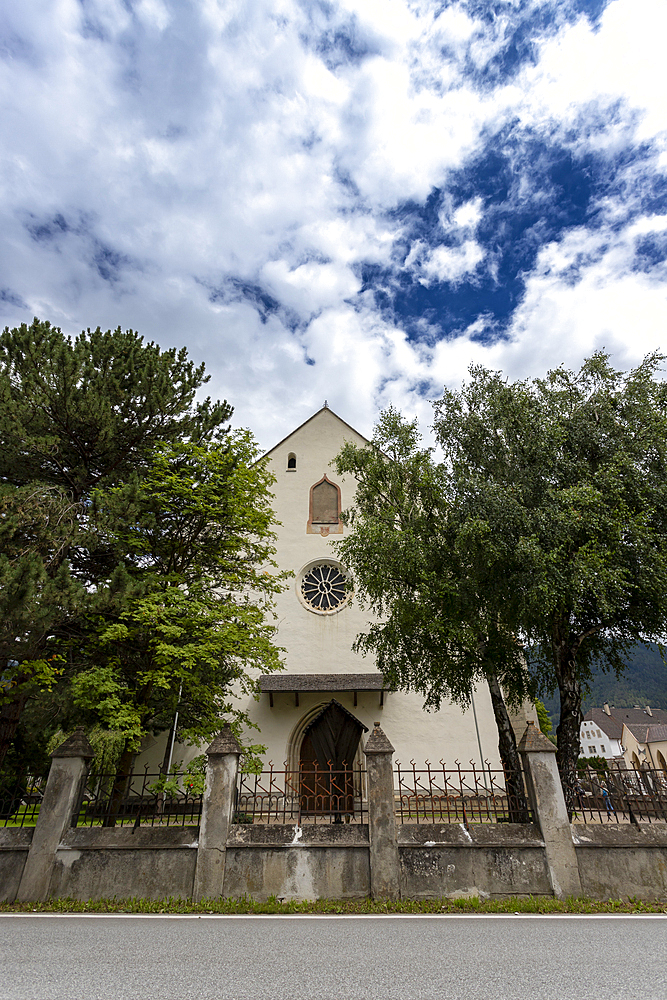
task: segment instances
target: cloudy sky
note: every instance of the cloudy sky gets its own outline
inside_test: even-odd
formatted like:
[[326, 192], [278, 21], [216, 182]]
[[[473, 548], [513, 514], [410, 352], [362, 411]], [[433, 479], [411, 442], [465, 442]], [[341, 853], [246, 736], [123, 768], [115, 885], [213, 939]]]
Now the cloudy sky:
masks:
[[237, 424], [250, 426], [267, 448], [327, 401], [342, 416], [367, 434], [380, 408], [391, 402], [428, 424], [431, 400], [447, 385], [459, 384], [472, 360], [523, 378], [564, 362], [574, 366], [597, 347], [610, 350], [618, 367], [629, 367], [652, 349], [667, 347], [667, 94], [664, 47], [667, 30], [666, 0], [144, 0], [2, 0], [0, 7], [1, 134], [0, 153], [0, 323], [11, 326], [37, 315], [74, 334], [91, 325], [132, 327], [164, 346], [183, 346], [212, 373], [210, 391], [235, 405]]

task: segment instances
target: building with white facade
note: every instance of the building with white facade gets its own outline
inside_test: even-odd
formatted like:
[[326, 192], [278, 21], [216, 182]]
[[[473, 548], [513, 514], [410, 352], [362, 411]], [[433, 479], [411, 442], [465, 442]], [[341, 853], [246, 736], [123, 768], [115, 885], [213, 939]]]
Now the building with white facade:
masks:
[[667, 711], [650, 707], [616, 708], [605, 703], [604, 708], [593, 708], [586, 714], [580, 729], [581, 756], [600, 756], [609, 759], [623, 759], [628, 767], [639, 767], [644, 764], [667, 772]]
[[[357, 634], [367, 629], [369, 618], [356, 599], [345, 569], [337, 557], [336, 544], [346, 531], [339, 514], [354, 504], [355, 480], [337, 476], [331, 464], [347, 440], [361, 447], [369, 442], [326, 405], [270, 450], [265, 457], [276, 479], [273, 489], [277, 526], [276, 560], [280, 569], [293, 573], [288, 588], [276, 598], [278, 633], [274, 642], [285, 649], [284, 671], [261, 677], [262, 696], [242, 706], [260, 730], [251, 734], [252, 741], [268, 746], [264, 762], [296, 771], [304, 760], [313, 761], [313, 740], [326, 729], [330, 747], [334, 736], [339, 742], [337, 753], [345, 753], [345, 747], [354, 745], [354, 760], [346, 763], [361, 764], [365, 735], [378, 720], [395, 749], [395, 759], [403, 764], [445, 761], [449, 766], [488, 762], [499, 768], [498, 737], [488, 688], [481, 684], [474, 692], [472, 705], [466, 711], [448, 702], [438, 712], [426, 713], [420, 694], [387, 691], [374, 660], [351, 651]], [[157, 769], [165, 751], [167, 734], [145, 743], [141, 761]], [[528, 719], [538, 722], [533, 706], [528, 706], [512, 719], [518, 740], [523, 733]], [[190, 760], [200, 749], [176, 745], [173, 761]]]
[[[426, 714], [420, 694], [387, 692], [373, 659], [355, 654], [351, 648], [356, 635], [367, 628], [369, 617], [349, 590], [346, 570], [337, 557], [335, 544], [346, 531], [339, 513], [354, 504], [355, 480], [337, 476], [331, 464], [346, 440], [363, 447], [368, 440], [325, 406], [266, 453], [274, 477], [275, 512], [280, 523], [276, 559], [280, 567], [295, 574], [288, 589], [277, 598], [279, 629], [276, 643], [286, 649], [284, 672], [263, 677], [261, 701], [248, 705], [249, 714], [260, 730], [259, 740], [268, 746], [267, 760], [297, 768], [304, 753], [313, 754], [310, 744], [303, 748], [304, 733], [332, 699], [370, 731], [377, 719], [395, 747], [395, 758], [402, 763], [445, 760], [449, 764], [488, 761], [499, 767], [498, 737], [488, 689], [481, 685], [474, 693], [474, 702], [467, 711], [448, 703], [437, 712]], [[528, 718], [537, 719], [532, 706], [515, 719], [515, 730], [521, 736]], [[363, 735], [356, 753], [360, 761]]]

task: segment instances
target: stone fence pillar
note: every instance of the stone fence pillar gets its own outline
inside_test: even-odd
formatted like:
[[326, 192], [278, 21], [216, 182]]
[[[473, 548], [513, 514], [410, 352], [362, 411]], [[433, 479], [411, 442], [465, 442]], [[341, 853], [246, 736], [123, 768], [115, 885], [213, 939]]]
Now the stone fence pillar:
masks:
[[392, 755], [394, 749], [377, 721], [365, 747], [368, 794], [371, 898], [397, 899], [400, 895], [399, 876], [399, 858], [395, 817]]
[[87, 774], [88, 763], [94, 755], [83, 729], [79, 727], [67, 740], [51, 754], [52, 761], [30, 848], [17, 895], [18, 901], [45, 901], [48, 897], [50, 883], [55, 863], [56, 851], [64, 835], [75, 819], [75, 812], [79, 807]]
[[529, 799], [535, 820], [539, 825], [545, 845], [546, 856], [550, 879], [555, 896], [562, 899], [571, 896], [580, 896], [582, 892], [580, 877], [567, 809], [555, 757], [556, 748], [530, 721], [518, 746], [523, 762]]
[[227, 725], [207, 749], [206, 787], [204, 795], [200, 827], [193, 899], [197, 902], [204, 898], [216, 898], [223, 895], [227, 837], [234, 807], [239, 760], [242, 750], [231, 730]]

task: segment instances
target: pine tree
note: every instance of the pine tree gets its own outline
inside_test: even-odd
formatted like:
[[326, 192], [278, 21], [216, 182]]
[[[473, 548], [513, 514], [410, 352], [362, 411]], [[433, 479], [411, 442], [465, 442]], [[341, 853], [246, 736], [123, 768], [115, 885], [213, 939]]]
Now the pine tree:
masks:
[[188, 361], [186, 349], [164, 351], [132, 330], [86, 331], [72, 340], [51, 324], [36, 320], [0, 334], [0, 641], [3, 695], [0, 699], [0, 765], [13, 738], [28, 696], [56, 680], [59, 664], [49, 656], [49, 637], [70, 623], [98, 581], [113, 573], [115, 554], [92, 530], [90, 515], [93, 491], [115, 486], [134, 474], [139, 477], [150, 467], [157, 443], [187, 441], [199, 446], [225, 438], [232, 409], [226, 402], [194, 401], [197, 390], [208, 381], [203, 368]]

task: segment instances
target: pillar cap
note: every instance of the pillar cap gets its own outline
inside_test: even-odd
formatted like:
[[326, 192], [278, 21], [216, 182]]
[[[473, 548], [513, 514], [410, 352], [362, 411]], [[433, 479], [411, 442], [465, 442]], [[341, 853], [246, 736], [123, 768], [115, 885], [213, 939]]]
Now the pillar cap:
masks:
[[375, 722], [373, 730], [364, 747], [364, 752], [366, 755], [371, 754], [394, 753], [394, 748], [380, 726], [378, 722]]
[[517, 748], [519, 752], [557, 753], [555, 745], [535, 726], [533, 721], [529, 721]]
[[85, 734], [84, 727], [80, 726], [58, 747], [50, 754], [51, 758], [65, 758], [70, 757], [81, 758], [88, 761], [94, 757], [94, 752]]
[[236, 754], [240, 755], [243, 751], [232, 731], [229, 725], [226, 725], [214, 739], [206, 751], [207, 756], [212, 756], [232, 754]]

